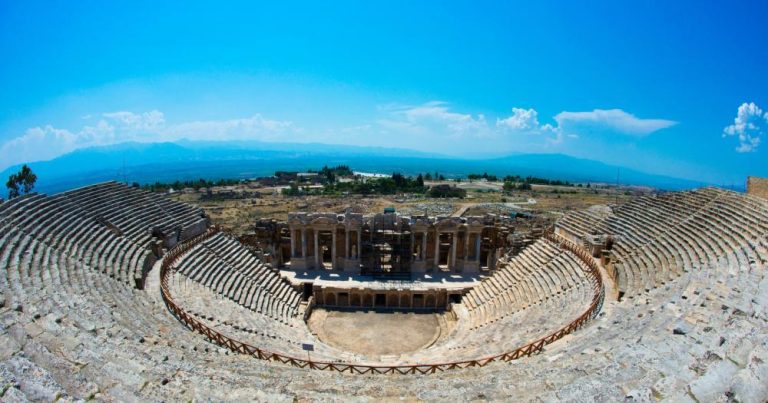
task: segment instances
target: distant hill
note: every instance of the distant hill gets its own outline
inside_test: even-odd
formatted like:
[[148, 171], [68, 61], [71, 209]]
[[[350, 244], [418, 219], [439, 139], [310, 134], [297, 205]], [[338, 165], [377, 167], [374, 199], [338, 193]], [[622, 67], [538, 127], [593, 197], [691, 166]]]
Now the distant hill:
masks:
[[[128, 143], [77, 150], [49, 161], [29, 163], [38, 176], [37, 192], [55, 193], [97, 182], [112, 180], [144, 183], [196, 179], [238, 178], [243, 179], [271, 175], [277, 170], [296, 170], [317, 169], [325, 165], [347, 164], [357, 171], [388, 173], [396, 171], [411, 175], [423, 172], [438, 172], [448, 177], [462, 177], [467, 174], [487, 172], [501, 176], [508, 174], [566, 180], [574, 182], [598, 182], [615, 183], [619, 168], [621, 184], [641, 185], [673, 190], [699, 187], [705, 184], [688, 180], [650, 174], [559, 154], [523, 154], [491, 159], [464, 159], [395, 148], [363, 147], [319, 144], [244, 142], [204, 142], [180, 141], [176, 143]], [[14, 166], [3, 171], [0, 176], [3, 181], [20, 167]]]

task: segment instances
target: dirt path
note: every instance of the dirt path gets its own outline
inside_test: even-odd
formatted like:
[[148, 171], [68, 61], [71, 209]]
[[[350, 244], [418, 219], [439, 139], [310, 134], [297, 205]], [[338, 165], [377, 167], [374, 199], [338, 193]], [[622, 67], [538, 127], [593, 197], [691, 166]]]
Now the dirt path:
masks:
[[472, 207], [477, 205], [479, 203], [464, 203], [460, 205], [461, 207], [450, 216], [453, 217], [459, 217], [464, 216], [462, 215], [466, 213], [466, 211]]

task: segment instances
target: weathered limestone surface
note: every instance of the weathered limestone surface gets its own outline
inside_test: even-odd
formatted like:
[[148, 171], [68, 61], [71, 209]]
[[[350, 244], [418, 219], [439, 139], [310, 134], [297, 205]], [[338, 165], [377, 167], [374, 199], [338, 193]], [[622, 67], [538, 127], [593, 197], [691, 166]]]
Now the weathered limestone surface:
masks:
[[493, 269], [497, 259], [511, 241], [508, 237], [512, 229], [508, 217], [492, 215], [463, 217], [451, 217], [407, 216], [392, 212], [369, 215], [354, 213], [343, 214], [295, 212], [289, 214], [287, 222], [283, 223], [268, 219], [259, 220], [256, 224], [256, 241], [261, 248], [270, 252], [273, 266], [301, 272], [308, 270], [335, 270], [353, 274], [365, 273], [383, 275], [401, 275], [430, 273], [444, 271], [456, 273], [477, 274], [482, 269]]
[[[235, 354], [213, 344], [181, 325], [157, 298], [155, 284], [137, 290], [133, 274], [140, 271], [157, 223], [198, 222], [201, 213], [186, 206], [174, 206], [118, 184], [102, 184], [51, 197], [35, 195], [0, 203], [0, 401], [107, 400], [111, 401], [264, 400], [285, 401], [299, 399], [379, 401], [383, 399], [563, 401], [766, 401], [768, 391], [768, 201], [712, 188], [638, 201], [601, 217], [564, 218], [571, 234], [614, 234], [619, 288], [625, 292], [621, 301], [606, 300], [603, 312], [585, 327], [546, 348], [542, 354], [506, 363], [422, 376], [365, 376], [299, 369]], [[534, 244], [524, 253], [502, 263], [506, 265], [473, 292], [475, 308], [466, 303], [457, 305], [458, 324], [444, 343], [413, 355], [417, 358], [447, 359], [503, 345], [506, 333], [514, 329], [522, 340], [533, 335], [555, 315], [569, 316], [568, 309], [584, 296], [569, 256], [545, 244]], [[254, 293], [276, 311], [253, 311], [208, 285], [179, 275], [174, 288], [184, 306], [206, 318], [210, 326], [280, 350], [292, 348], [305, 331], [291, 313], [289, 289], [274, 298], [265, 291]], [[208, 247], [218, 254], [206, 257], [223, 268], [230, 253], [239, 247], [224, 237]], [[512, 309], [515, 303], [542, 293], [548, 297], [521, 310]], [[329, 348], [321, 353], [347, 360], [346, 353]], [[228, 287], [234, 276], [214, 280], [214, 287]], [[111, 227], [92, 217], [100, 213]], [[499, 296], [510, 294], [507, 303], [499, 303]]]
[[748, 177], [747, 184], [747, 193], [751, 195], [768, 199], [768, 178]]

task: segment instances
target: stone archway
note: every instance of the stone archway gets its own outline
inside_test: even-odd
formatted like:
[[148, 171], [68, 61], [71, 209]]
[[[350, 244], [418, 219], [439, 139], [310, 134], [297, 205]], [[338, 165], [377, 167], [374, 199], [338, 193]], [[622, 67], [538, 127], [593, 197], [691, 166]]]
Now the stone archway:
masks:
[[400, 305], [399, 303], [400, 308], [411, 308], [411, 294], [409, 293], [404, 293], [400, 295]]
[[424, 305], [425, 308], [432, 308], [436, 307], [437, 303], [436, 298], [434, 294], [431, 293], [426, 295]]
[[360, 307], [362, 306], [361, 299], [361, 294], [355, 292], [351, 294], [350, 301], [350, 306], [355, 307]]
[[363, 296], [363, 307], [372, 307], [374, 306], [374, 302], [373, 295], [369, 293], [368, 293]]

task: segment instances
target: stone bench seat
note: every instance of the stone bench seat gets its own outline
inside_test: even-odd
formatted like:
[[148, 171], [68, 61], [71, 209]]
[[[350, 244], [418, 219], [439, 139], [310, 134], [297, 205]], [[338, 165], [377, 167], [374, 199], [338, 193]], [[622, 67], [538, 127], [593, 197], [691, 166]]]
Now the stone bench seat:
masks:
[[[547, 346], [539, 355], [423, 375], [362, 376], [304, 369], [238, 355], [185, 328], [158, 298], [157, 289], [136, 289], [130, 281], [143, 270], [154, 225], [189, 226], [195, 218], [195, 208], [180, 208], [160, 195], [147, 194], [114, 182], [82, 188], [58, 196], [32, 195], [0, 203], [0, 318], [2, 400], [106, 400], [110, 401], [277, 400], [391, 399], [393, 389], [400, 397], [424, 400], [510, 400], [577, 401], [593, 400], [764, 401], [768, 398], [768, 354], [766, 326], [768, 319], [768, 202], [753, 197], [716, 189], [668, 193], [613, 207], [608, 215], [593, 221], [591, 212], [576, 216], [571, 231], [615, 236], [613, 260], [621, 289], [635, 297], [604, 301], [606, 309], [579, 330]], [[262, 265], [255, 256], [230, 237], [223, 235], [185, 253], [191, 272], [213, 281], [213, 290], [181, 273], [171, 274], [170, 287], [189, 313], [213, 329], [268, 350], [305, 358], [301, 342], [314, 343], [313, 359], [331, 362], [362, 362], [378, 364], [447, 362], [497, 354], [547, 334], [572, 321], [592, 299], [592, 289], [577, 258], [550, 244], [533, 245], [499, 264], [499, 269], [455, 306], [456, 326], [427, 349], [372, 360], [321, 343], [295, 315], [301, 296]], [[96, 219], [110, 209], [120, 210], [120, 236]]]
[[565, 291], [574, 287], [584, 286], [586, 279], [583, 268], [577, 259], [568, 252], [565, 252], [549, 241], [541, 239], [523, 250], [520, 254], [511, 258], [478, 286], [472, 289], [464, 299], [467, 310], [470, 314], [471, 328], [479, 328], [518, 311], [550, 299], [557, 299]]
[[276, 274], [265, 270], [247, 249], [222, 232], [206, 239], [197, 247], [183, 257], [177, 265], [179, 272], [241, 305], [284, 323], [289, 323], [293, 321], [297, 312], [299, 297], [299, 293], [289, 286]]

